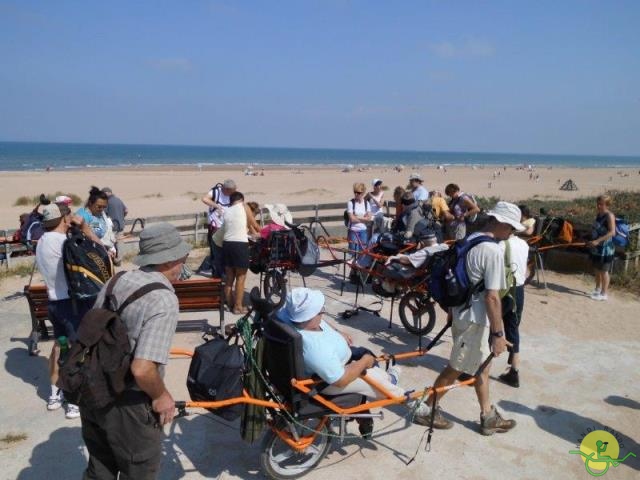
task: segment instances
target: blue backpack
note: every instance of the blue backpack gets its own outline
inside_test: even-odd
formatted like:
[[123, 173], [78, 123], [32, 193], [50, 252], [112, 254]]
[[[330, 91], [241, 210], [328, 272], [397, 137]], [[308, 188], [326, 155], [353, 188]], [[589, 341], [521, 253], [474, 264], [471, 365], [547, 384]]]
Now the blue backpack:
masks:
[[494, 238], [484, 235], [479, 235], [469, 239], [457, 240], [448, 250], [435, 254], [432, 258], [430, 265], [430, 275], [428, 281], [428, 286], [431, 297], [444, 309], [464, 305], [468, 306], [472, 295], [484, 288], [483, 280], [475, 285], [471, 285], [466, 269], [466, 257], [468, 252], [478, 244], [486, 242], [497, 242]]
[[621, 247], [627, 247], [629, 243], [629, 224], [624, 219], [616, 217], [615, 220], [615, 234], [612, 240], [613, 240], [614, 245]]

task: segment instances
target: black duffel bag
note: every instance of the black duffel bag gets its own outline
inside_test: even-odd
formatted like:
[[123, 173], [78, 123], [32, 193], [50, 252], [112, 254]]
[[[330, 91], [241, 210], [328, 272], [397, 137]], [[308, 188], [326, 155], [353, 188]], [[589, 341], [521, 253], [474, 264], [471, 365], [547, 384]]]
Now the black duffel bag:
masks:
[[[196, 348], [190, 364], [187, 380], [187, 387], [192, 401], [219, 401], [241, 396], [243, 388], [243, 376], [245, 368], [244, 354], [237, 344], [229, 344], [227, 340], [218, 335]], [[229, 421], [236, 419], [241, 415], [244, 405], [238, 404], [227, 407], [210, 409], [211, 412]]]

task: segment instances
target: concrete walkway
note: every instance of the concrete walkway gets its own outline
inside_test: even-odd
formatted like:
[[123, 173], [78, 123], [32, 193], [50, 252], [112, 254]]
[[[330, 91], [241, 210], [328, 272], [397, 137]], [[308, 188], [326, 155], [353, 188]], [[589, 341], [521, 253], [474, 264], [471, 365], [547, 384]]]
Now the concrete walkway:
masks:
[[[521, 388], [514, 389], [492, 380], [491, 397], [507, 418], [515, 418], [519, 424], [512, 433], [483, 438], [479, 432], [479, 413], [473, 388], [453, 390], [441, 404], [455, 425], [452, 430], [435, 433], [430, 453], [424, 451], [424, 428], [405, 423], [403, 407], [384, 410], [384, 419], [376, 422], [376, 430], [383, 429], [371, 442], [351, 437], [341, 445], [336, 440], [327, 458], [305, 478], [375, 479], [406, 478], [493, 479], [497, 478], [544, 479], [590, 478], [580, 457], [567, 453], [575, 449], [588, 429], [608, 427], [616, 431], [624, 453], [631, 451], [640, 457], [640, 393], [638, 369], [640, 358], [638, 300], [626, 295], [613, 294], [609, 302], [594, 302], [585, 296], [590, 286], [578, 277], [548, 273], [549, 291], [528, 287], [523, 326]], [[0, 304], [0, 352], [5, 367], [0, 371], [2, 407], [0, 414], [0, 478], [33, 480], [81, 478], [87, 455], [80, 434], [80, 420], [66, 420], [62, 410], [47, 413], [45, 404], [49, 389], [46, 359], [52, 343], [43, 341], [41, 356], [28, 357], [25, 342], [31, 328], [26, 299], [12, 296], [21, 283], [4, 284]], [[264, 478], [259, 466], [260, 446], [243, 443], [238, 432], [239, 422], [228, 423], [202, 411], [176, 421], [167, 431], [161, 479], [236, 478]], [[336, 319], [359, 343], [376, 351], [394, 353], [417, 348], [417, 338], [405, 332], [398, 320], [388, 329], [389, 301], [381, 317], [363, 313], [348, 320]], [[429, 356], [403, 363], [402, 385], [409, 389], [430, 385], [447, 361], [452, 341], [448, 332]], [[308, 279], [308, 283], [323, 290], [328, 298], [327, 311], [334, 317], [355, 299], [351, 286], [341, 298], [335, 267], [330, 267]], [[188, 399], [185, 383], [188, 360], [172, 360], [165, 377], [175, 399]], [[640, 458], [634, 458], [615, 468], [611, 467], [606, 478], [615, 479], [639, 478]], [[176, 334], [173, 345], [192, 348], [200, 343], [199, 334]], [[492, 378], [501, 373], [507, 360], [505, 355], [494, 362]], [[301, 285], [300, 278], [292, 274], [291, 285]], [[436, 331], [443, 325], [444, 316], [439, 313]], [[8, 434], [19, 438], [8, 443]], [[414, 462], [405, 464], [418, 451]], [[374, 298], [367, 295], [364, 304]]]

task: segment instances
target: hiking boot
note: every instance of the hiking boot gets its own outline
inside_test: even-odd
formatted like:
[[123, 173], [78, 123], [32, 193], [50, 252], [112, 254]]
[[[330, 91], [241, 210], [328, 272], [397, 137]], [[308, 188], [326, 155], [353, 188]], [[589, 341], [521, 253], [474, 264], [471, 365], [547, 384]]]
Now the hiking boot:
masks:
[[364, 439], [370, 440], [372, 437], [374, 423], [373, 418], [358, 418], [357, 420], [359, 431], [361, 435]]
[[519, 388], [519, 371], [512, 368], [509, 371], [499, 376], [499, 380], [508, 385], [515, 388]]
[[[431, 409], [427, 405], [422, 404], [418, 408], [413, 418], [413, 423], [420, 425], [429, 427], [431, 424]], [[444, 430], [453, 428], [453, 422], [443, 417], [441, 408], [437, 405], [435, 412], [433, 427], [435, 429], [440, 429]]]
[[492, 435], [495, 433], [504, 433], [512, 429], [516, 426], [516, 420], [507, 420], [503, 419], [495, 407], [492, 405], [491, 410], [488, 414], [484, 415], [481, 414], [481, 433], [487, 436]]
[[47, 406], [47, 410], [52, 411], [56, 410], [62, 407], [63, 397], [62, 398], [62, 393], [59, 389], [57, 395], [51, 395], [48, 399]]
[[70, 404], [67, 404], [67, 408], [65, 416], [68, 419], [74, 419], [80, 417], [80, 413], [79, 409], [77, 405], [72, 404], [68, 403]]

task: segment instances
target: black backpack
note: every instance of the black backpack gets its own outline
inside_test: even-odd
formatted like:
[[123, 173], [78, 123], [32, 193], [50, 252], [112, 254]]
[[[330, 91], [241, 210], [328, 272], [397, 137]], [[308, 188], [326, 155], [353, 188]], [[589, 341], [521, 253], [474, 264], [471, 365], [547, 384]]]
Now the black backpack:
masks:
[[63, 259], [65, 276], [69, 290], [70, 299], [81, 300], [95, 298], [108, 280], [113, 276], [114, 270], [112, 260], [103, 246], [89, 239], [78, 228], [72, 228], [67, 234], [67, 238], [63, 245]]
[[[187, 380], [187, 387], [192, 401], [218, 401], [241, 396], [243, 388], [243, 377], [245, 369], [245, 361], [243, 353], [238, 343], [231, 344], [221, 336], [217, 335], [196, 348], [190, 364]], [[229, 421], [236, 419], [242, 414], [243, 404], [238, 404], [227, 407], [210, 409], [211, 412]]]
[[33, 245], [35, 241], [39, 240], [45, 232], [42, 220], [42, 215], [35, 210], [29, 213], [27, 220], [22, 225], [20, 229], [20, 238], [26, 245], [31, 246]]
[[486, 242], [496, 242], [495, 238], [485, 235], [478, 235], [469, 240], [468, 238], [456, 241], [448, 250], [436, 253], [431, 258], [429, 270], [428, 288], [431, 296], [443, 309], [464, 305], [468, 307], [472, 295], [480, 291], [484, 288], [483, 280], [473, 286], [470, 282], [466, 268], [466, 257], [468, 252], [478, 244]]
[[222, 192], [223, 185], [222, 183], [218, 183], [210, 189], [212, 192], [212, 200], [219, 205], [225, 207], [229, 207], [231, 203], [221, 203], [220, 200], [220, 196]]
[[100, 307], [95, 307], [84, 315], [77, 332], [77, 338], [66, 355], [60, 358], [59, 378], [56, 384], [64, 393], [64, 398], [70, 402], [88, 409], [99, 409], [111, 404], [131, 385], [133, 379], [130, 369], [132, 355], [127, 328], [120, 316], [126, 307], [139, 298], [154, 290], [169, 289], [164, 284], [156, 282], [145, 285], [128, 297], [115, 310], [116, 300], [112, 293], [116, 282], [126, 272], [120, 272], [107, 286], [104, 304]]
[[[348, 211], [348, 209], [345, 209], [343, 215], [343, 219], [345, 227], [349, 228], [350, 224], [350, 219]], [[365, 200], [365, 212], [370, 212], [370, 204], [368, 200]], [[352, 204], [352, 209], [355, 213], [355, 199], [351, 199], [350, 201]]]

